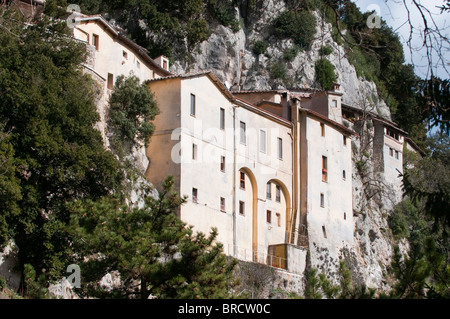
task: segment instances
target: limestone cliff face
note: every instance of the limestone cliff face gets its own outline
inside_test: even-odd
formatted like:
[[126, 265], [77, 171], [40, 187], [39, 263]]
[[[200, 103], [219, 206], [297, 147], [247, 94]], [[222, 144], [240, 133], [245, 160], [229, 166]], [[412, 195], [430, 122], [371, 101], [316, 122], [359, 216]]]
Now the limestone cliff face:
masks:
[[[200, 44], [196, 50], [192, 52], [188, 58], [179, 59], [172, 64], [171, 72], [180, 73], [210, 69], [228, 87], [257, 90], [291, 88], [305, 88], [316, 87], [314, 63], [319, 57], [319, 51], [322, 46], [329, 46], [334, 50], [326, 57], [335, 67], [337, 78], [343, 93], [343, 103], [366, 110], [390, 119], [389, 107], [378, 97], [375, 84], [358, 77], [355, 69], [348, 60], [343, 47], [336, 43], [331, 36], [332, 25], [324, 22], [317, 13], [316, 37], [309, 51], [300, 52], [291, 62], [283, 61], [283, 53], [294, 45], [291, 40], [277, 39], [270, 31], [272, 20], [285, 9], [284, 1], [264, 1], [265, 7], [259, 10], [260, 14], [247, 24], [252, 26], [247, 30], [244, 26], [237, 32], [218, 24], [208, 40]], [[327, 273], [330, 278], [336, 280], [340, 260], [344, 259], [352, 271], [354, 279], [357, 283], [388, 290], [390, 285], [383, 274], [391, 261], [393, 246], [387, 221], [389, 213], [399, 196], [400, 190], [384, 187], [384, 175], [373, 172], [374, 163], [372, 159], [371, 128], [364, 127], [358, 129], [360, 134], [364, 133], [364, 138], [355, 139], [353, 143], [354, 164], [353, 171], [353, 200], [355, 225], [353, 246], [340, 251], [337, 255], [330, 255], [329, 251], [320, 247], [309, 247], [317, 251], [312, 256], [311, 264], [318, 265], [319, 270]], [[274, 77], [271, 73], [271, 64], [281, 60], [285, 65], [286, 75], [283, 80]], [[253, 44], [259, 40], [267, 41], [268, 47], [264, 54], [257, 55], [253, 53]], [[365, 155], [366, 165], [363, 173], [358, 163]], [[241, 20], [241, 12], [236, 8], [236, 14]], [[353, 123], [343, 123], [354, 130]]]
[[[294, 46], [293, 41], [288, 39], [278, 39], [271, 30], [272, 21], [281, 11], [286, 10], [284, 1], [264, 1], [264, 8], [259, 10], [260, 14], [247, 24], [251, 24], [248, 30], [242, 23], [239, 32], [234, 32], [229, 28], [219, 25], [215, 27], [209, 39], [203, 42], [191, 53], [189, 57], [177, 60], [171, 65], [171, 71], [175, 73], [184, 73], [188, 71], [199, 71], [209, 69], [223, 82], [231, 86], [237, 86], [245, 90], [251, 89], [256, 90], [287, 88], [307, 88], [316, 87], [314, 63], [319, 57], [319, 51], [322, 46], [329, 46], [334, 50], [326, 57], [335, 66], [337, 78], [343, 93], [343, 102], [355, 107], [361, 107], [369, 100], [373, 103], [372, 107], [378, 114], [390, 119], [390, 112], [388, 107], [377, 95], [375, 84], [358, 77], [355, 69], [346, 58], [345, 49], [334, 41], [331, 34], [332, 27], [329, 23], [325, 23], [317, 13], [316, 36], [310, 50], [301, 52], [291, 61], [287, 62], [283, 60], [283, 55], [286, 50]], [[270, 68], [277, 62], [283, 63], [286, 73], [283, 79], [275, 78]], [[264, 54], [257, 55], [253, 53], [253, 46], [258, 39], [267, 42], [268, 46]], [[237, 18], [242, 20], [239, 9], [236, 9]]]

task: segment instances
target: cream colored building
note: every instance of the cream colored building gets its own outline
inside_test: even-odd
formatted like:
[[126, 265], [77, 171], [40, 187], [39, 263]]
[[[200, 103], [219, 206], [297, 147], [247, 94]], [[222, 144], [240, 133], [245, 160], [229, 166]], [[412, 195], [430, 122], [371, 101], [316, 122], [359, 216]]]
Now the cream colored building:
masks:
[[280, 265], [282, 259], [272, 260], [268, 253], [269, 246], [287, 243], [292, 232], [292, 189], [293, 185], [292, 138], [292, 123], [284, 119], [233, 96], [214, 76], [211, 72], [197, 73], [150, 80], [148, 84], [156, 99], [161, 112], [154, 121], [156, 129], [146, 153], [150, 159], [147, 176], [158, 188], [169, 174], [175, 177], [179, 194], [188, 196], [187, 204], [182, 205], [179, 212], [180, 218], [188, 224], [193, 225], [195, 230], [208, 234], [213, 226], [218, 229], [218, 240], [224, 244], [225, 252], [240, 259]]
[[[339, 249], [353, 245], [353, 231], [354, 227], [352, 203], [352, 146], [351, 139], [355, 136], [354, 132], [342, 125], [341, 94], [337, 85], [330, 91], [322, 91], [305, 89], [301, 90], [241, 91], [232, 93], [238, 97], [251, 101], [260, 107], [271, 111], [290, 120], [293, 125], [293, 212], [293, 231], [289, 243], [301, 247], [307, 247], [313, 261], [319, 259], [313, 257], [316, 252], [312, 247], [321, 247], [332, 251], [333, 255], [338, 255]], [[285, 253], [284, 257], [290, 259]]]
[[[89, 16], [75, 12], [68, 20], [68, 24], [72, 30], [74, 38], [86, 44], [88, 54], [88, 58], [84, 66], [85, 71], [91, 75], [94, 80], [98, 83], [101, 93], [96, 107], [100, 117], [97, 127], [101, 133], [106, 146], [109, 146], [107, 137], [106, 122], [107, 112], [109, 104], [108, 99], [117, 77], [121, 75], [126, 76], [135, 75], [143, 82], [147, 80], [171, 75], [168, 59], [162, 56], [154, 60], [148, 56], [147, 50], [139, 46], [124, 36], [119, 28], [115, 27], [108, 22], [101, 16]], [[147, 159], [140, 154], [141, 160], [139, 161], [146, 163]], [[143, 153], [143, 150], [137, 150], [136, 153]]]

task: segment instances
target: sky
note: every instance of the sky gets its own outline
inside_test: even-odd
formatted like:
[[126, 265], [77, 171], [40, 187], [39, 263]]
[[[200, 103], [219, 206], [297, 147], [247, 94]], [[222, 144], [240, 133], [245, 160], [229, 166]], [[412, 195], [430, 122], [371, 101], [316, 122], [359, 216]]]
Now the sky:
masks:
[[[425, 51], [421, 49], [423, 41], [419, 30], [423, 30], [424, 25], [419, 10], [412, 4], [412, 0], [352, 0], [359, 7], [361, 12], [363, 12], [375, 10], [388, 25], [400, 36], [400, 41], [404, 44], [405, 62], [415, 65], [415, 73], [422, 78], [428, 78], [427, 68], [428, 64], [426, 58], [424, 58]], [[442, 34], [450, 36], [450, 13], [440, 13], [440, 9], [436, 7], [443, 4], [444, 0], [415, 0], [430, 11], [431, 15], [426, 17], [430, 21], [432, 16], [437, 26]], [[447, 72], [442, 65], [433, 69], [434, 74], [442, 78], [449, 78], [450, 64], [450, 58], [449, 43], [445, 44], [445, 61]], [[408, 22], [408, 13], [405, 7], [405, 3], [408, 6], [413, 26], [417, 28], [413, 33], [412, 45], [413, 49], [412, 54], [406, 43], [410, 35], [410, 26]], [[433, 60], [437, 61], [436, 56]]]

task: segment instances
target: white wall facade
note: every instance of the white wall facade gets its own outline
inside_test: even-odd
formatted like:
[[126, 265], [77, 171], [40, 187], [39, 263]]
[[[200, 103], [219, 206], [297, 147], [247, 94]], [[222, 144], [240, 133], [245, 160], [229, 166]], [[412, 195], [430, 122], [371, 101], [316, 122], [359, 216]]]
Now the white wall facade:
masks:
[[[312, 256], [311, 260], [317, 262], [318, 258], [313, 258], [317, 252], [314, 247], [327, 248], [332, 256], [338, 256], [340, 248], [353, 243], [353, 236], [354, 226], [352, 204], [352, 164], [351, 139], [347, 136], [345, 145], [342, 131], [314, 117], [308, 116], [306, 133], [308, 147], [307, 208], [308, 229], [310, 252]], [[322, 175], [323, 156], [327, 159], [327, 177], [325, 182]], [[324, 137], [322, 133], [321, 122], [325, 125]]]
[[[292, 205], [292, 143], [290, 135], [291, 129], [289, 122], [276, 118], [246, 103], [236, 104], [209, 76], [205, 75], [150, 81], [149, 88], [154, 94], [161, 112], [154, 121], [156, 129], [147, 151], [150, 161], [147, 178], [158, 186], [165, 175], [179, 174], [179, 194], [188, 196], [188, 200], [180, 209], [180, 218], [188, 224], [194, 226], [194, 230], [208, 234], [213, 226], [218, 229], [218, 241], [224, 244], [224, 252], [244, 260], [265, 262], [267, 258], [268, 245], [285, 243]], [[178, 148], [182, 151], [178, 164], [166, 163], [172, 160], [172, 154], [178, 154]], [[245, 142], [241, 143], [240, 122], [245, 123]], [[267, 184], [270, 180], [272, 188], [272, 198], [267, 198]], [[195, 96], [195, 112], [191, 115], [191, 96]], [[282, 145], [282, 159], [278, 157], [278, 142], [280, 138]], [[265, 147], [261, 146], [261, 130], [265, 132]], [[172, 140], [175, 128], [178, 138]], [[192, 196], [195, 188], [197, 195], [196, 201]], [[244, 183], [241, 188], [241, 171]], [[223, 127], [221, 127], [221, 113], [223, 117]], [[225, 166], [220, 164], [225, 157]], [[277, 199], [277, 184], [280, 191]]]

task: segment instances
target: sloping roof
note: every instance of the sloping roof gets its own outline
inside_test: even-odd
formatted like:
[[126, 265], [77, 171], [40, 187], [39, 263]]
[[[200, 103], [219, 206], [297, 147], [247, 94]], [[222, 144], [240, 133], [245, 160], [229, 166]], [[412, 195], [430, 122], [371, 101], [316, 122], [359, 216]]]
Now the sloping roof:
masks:
[[115, 38], [122, 42], [126, 45], [132, 50], [140, 56], [153, 67], [158, 71], [164, 75], [172, 75], [173, 73], [163, 68], [158, 64], [148, 55], [148, 51], [144, 47], [140, 46], [125, 36], [123, 30], [119, 28], [112, 25], [107, 21], [100, 15], [96, 15], [88, 16], [83, 14], [77, 13], [73, 13], [79, 15], [75, 19], [75, 23], [91, 22], [95, 22], [99, 23], [105, 27]]
[[[401, 133], [406, 136], [408, 133], [400, 128], [399, 129], [398, 124], [375, 113], [370, 111], [365, 111], [366, 113], [368, 113], [371, 118], [377, 122], [379, 122]], [[342, 103], [342, 106], [341, 104], [342, 109], [347, 109], [351, 111], [359, 113], [363, 113], [364, 111], [362, 109], [351, 106], [347, 104]]]
[[316, 117], [334, 127], [342, 131], [343, 131], [349, 135], [354, 135], [359, 137], [359, 136], [356, 132], [337, 122], [336, 122], [321, 114], [312, 110], [303, 108], [299, 108], [300, 111], [309, 115]]
[[244, 107], [252, 111], [268, 117], [279, 122], [281, 122], [285, 125], [291, 126], [293, 123], [277, 115], [265, 110], [242, 99], [233, 95], [223, 83], [216, 78], [210, 69], [205, 71], [201, 71], [183, 74], [174, 74], [170, 76], [158, 78], [147, 80], [147, 83], [162, 81], [172, 79], [187, 79], [195, 77], [207, 76], [218, 88], [229, 100], [239, 106]]

